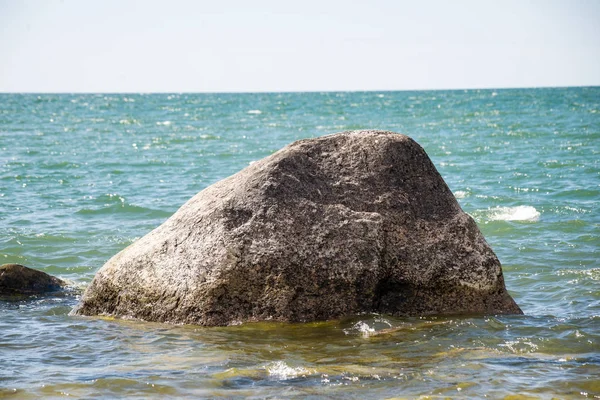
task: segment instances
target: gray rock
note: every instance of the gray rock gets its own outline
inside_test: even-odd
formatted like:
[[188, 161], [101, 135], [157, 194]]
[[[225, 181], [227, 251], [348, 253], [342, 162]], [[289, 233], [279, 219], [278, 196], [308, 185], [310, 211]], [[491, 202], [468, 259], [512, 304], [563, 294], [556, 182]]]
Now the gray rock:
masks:
[[198, 193], [163, 224], [110, 259], [97, 273], [73, 313], [81, 315], [110, 315], [154, 321], [208, 325], [221, 325], [260, 320], [305, 321], [330, 319], [363, 312], [373, 312], [404, 316], [447, 314], [521, 314], [521, 310], [506, 291], [500, 262], [486, 242], [472, 218], [464, 212], [422, 148], [408, 136], [382, 131], [355, 131], [298, 141]]
[[59, 290], [66, 286], [65, 282], [44, 272], [37, 270], [18, 264], [5, 264], [0, 266], [0, 296], [29, 295], [40, 294]]

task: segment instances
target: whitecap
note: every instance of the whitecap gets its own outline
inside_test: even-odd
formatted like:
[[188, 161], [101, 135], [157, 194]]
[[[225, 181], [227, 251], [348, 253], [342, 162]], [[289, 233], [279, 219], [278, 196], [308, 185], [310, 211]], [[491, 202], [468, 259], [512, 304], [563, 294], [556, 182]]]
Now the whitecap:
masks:
[[514, 207], [497, 207], [490, 210], [489, 219], [493, 221], [501, 220], [508, 221], [525, 221], [534, 222], [538, 220], [541, 214], [532, 206], [518, 206]]
[[312, 374], [314, 371], [309, 370], [303, 367], [291, 367], [287, 365], [284, 361], [278, 361], [269, 364], [265, 366], [266, 369], [269, 376], [275, 378], [284, 380]]
[[468, 196], [469, 194], [468, 192], [460, 190], [459, 190], [455, 192], [454, 191], [454, 195], [456, 199], [462, 199]]
[[247, 114], [262, 114], [262, 111], [260, 110], [251, 110], [247, 111]]
[[356, 323], [355, 323], [351, 328], [343, 330], [346, 335], [351, 334], [355, 332], [358, 332], [361, 336], [366, 337], [368, 337], [376, 333], [375, 329], [370, 326], [365, 322], [364, 321], [360, 321]]
[[119, 124], [125, 125], [138, 124], [140, 123], [135, 119], [121, 119], [120, 121], [119, 119]]
[[171, 121], [170, 121], [166, 120], [168, 121], [156, 122], [156, 125], [162, 126], [166, 126], [171, 125]]

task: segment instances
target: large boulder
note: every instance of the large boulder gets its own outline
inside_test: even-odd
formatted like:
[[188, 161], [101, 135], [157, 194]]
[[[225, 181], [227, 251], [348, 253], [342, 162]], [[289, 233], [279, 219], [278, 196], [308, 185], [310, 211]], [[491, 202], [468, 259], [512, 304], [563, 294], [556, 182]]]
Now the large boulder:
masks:
[[97, 273], [73, 313], [81, 315], [109, 315], [163, 322], [220, 325], [259, 320], [303, 321], [330, 319], [358, 313], [373, 312], [404, 316], [444, 314], [518, 314], [522, 312], [506, 291], [500, 262], [486, 242], [473, 219], [464, 212], [422, 148], [408, 136], [382, 131], [352, 131], [296, 142], [198, 193], [163, 224], [110, 259]]
[[37, 270], [18, 264], [5, 264], [0, 266], [0, 296], [15, 296], [42, 294], [59, 290], [66, 286], [66, 282], [63, 281], [42, 271]]

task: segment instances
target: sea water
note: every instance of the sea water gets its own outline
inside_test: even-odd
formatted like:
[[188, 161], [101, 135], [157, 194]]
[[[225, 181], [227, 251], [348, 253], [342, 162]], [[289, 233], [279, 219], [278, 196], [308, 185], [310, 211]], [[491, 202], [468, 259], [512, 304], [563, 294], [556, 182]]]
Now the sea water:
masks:
[[226, 398], [455, 398], [527, 396], [569, 398], [600, 397], [600, 87], [584, 88], [395, 92], [220, 94], [0, 94], [0, 263], [18, 263], [48, 272], [82, 289], [110, 257], [163, 222], [188, 199], [209, 185], [236, 172], [293, 141], [347, 130], [386, 129], [410, 135], [423, 146], [466, 212], [473, 216], [503, 265], [507, 288], [526, 316], [396, 318], [385, 315], [359, 315], [340, 320], [304, 324], [258, 323], [216, 328], [169, 325], [128, 320], [68, 316], [78, 297], [71, 293], [0, 302], [0, 398], [31, 398], [72, 396], [78, 398], [161, 398], [165, 397]]

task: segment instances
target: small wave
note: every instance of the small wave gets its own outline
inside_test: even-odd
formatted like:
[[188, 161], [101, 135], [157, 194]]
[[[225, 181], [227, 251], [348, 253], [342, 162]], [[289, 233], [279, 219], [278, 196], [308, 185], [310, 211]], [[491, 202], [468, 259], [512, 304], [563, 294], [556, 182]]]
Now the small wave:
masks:
[[172, 122], [167, 120], [168, 121], [160, 121], [156, 122], [156, 125], [163, 126], [168, 126], [172, 124]]
[[48, 163], [44, 163], [40, 166], [42, 169], [49, 170], [56, 170], [65, 169], [80, 168], [80, 165], [78, 164], [66, 161], [62, 161], [60, 162]]
[[[539, 350], [539, 345], [535, 343], [531, 340], [524, 338], [519, 338], [515, 340], [508, 340], [503, 343], [498, 345], [501, 349], [505, 348], [509, 352], [515, 354], [520, 354], [535, 353]], [[524, 361], [529, 363], [529, 360], [519, 360], [519, 362]]]
[[123, 201], [121, 202], [115, 202], [111, 204], [107, 203], [97, 207], [85, 208], [76, 211], [76, 214], [83, 215], [108, 215], [117, 213], [122, 214], [129, 214], [133, 216], [145, 216], [151, 218], [168, 218], [172, 213], [168, 212], [135, 205]]
[[346, 335], [351, 334], [355, 332], [359, 334], [364, 337], [368, 337], [374, 335], [376, 332], [376, 330], [368, 325], [367, 323], [363, 321], [358, 321], [360, 322], [355, 323], [351, 328], [343, 330]]
[[37, 233], [33, 236], [37, 239], [53, 243], [74, 243], [78, 240], [75, 238], [63, 235], [58, 235], [43, 233]]
[[359, 321], [355, 323], [349, 328], [343, 329], [343, 332], [347, 335], [359, 335], [364, 338], [368, 338], [374, 336], [391, 333], [395, 332], [404, 328], [403, 326], [395, 326], [388, 320], [384, 318], [376, 317], [378, 318], [371, 319], [367, 322], [363, 321]]
[[219, 136], [214, 135], [210, 134], [205, 134], [198, 136], [201, 138], [199, 139], [208, 140], [217, 140], [222, 138]]
[[248, 109], [247, 114], [254, 114], [259, 115], [257, 114], [262, 114], [262, 111], [260, 110], [249, 110]]
[[600, 268], [592, 268], [590, 269], [585, 269], [581, 270], [573, 269], [567, 269], [558, 271], [557, 276], [563, 276], [574, 275], [587, 278], [594, 281], [600, 281]]
[[375, 329], [371, 327], [366, 323], [362, 321], [359, 321], [354, 327], [363, 337], [367, 337], [370, 336], [375, 333]]
[[534, 207], [530, 206], [518, 206], [514, 207], [498, 207], [490, 209], [489, 216], [489, 220], [496, 221], [502, 220], [505, 221], [525, 221], [534, 222], [538, 220], [541, 214]]
[[269, 376], [273, 377], [273, 378], [285, 380], [298, 377], [303, 377], [316, 373], [303, 367], [292, 367], [288, 366], [285, 362], [281, 361], [277, 361], [267, 365], [265, 367]]
[[130, 125], [135, 124], [140, 125], [140, 122], [137, 120], [133, 118], [129, 118], [127, 119], [123, 119], [119, 120], [119, 124], [124, 125]]
[[454, 195], [456, 199], [462, 199], [468, 196], [470, 194], [466, 191], [459, 190], [459, 191], [454, 192]]

